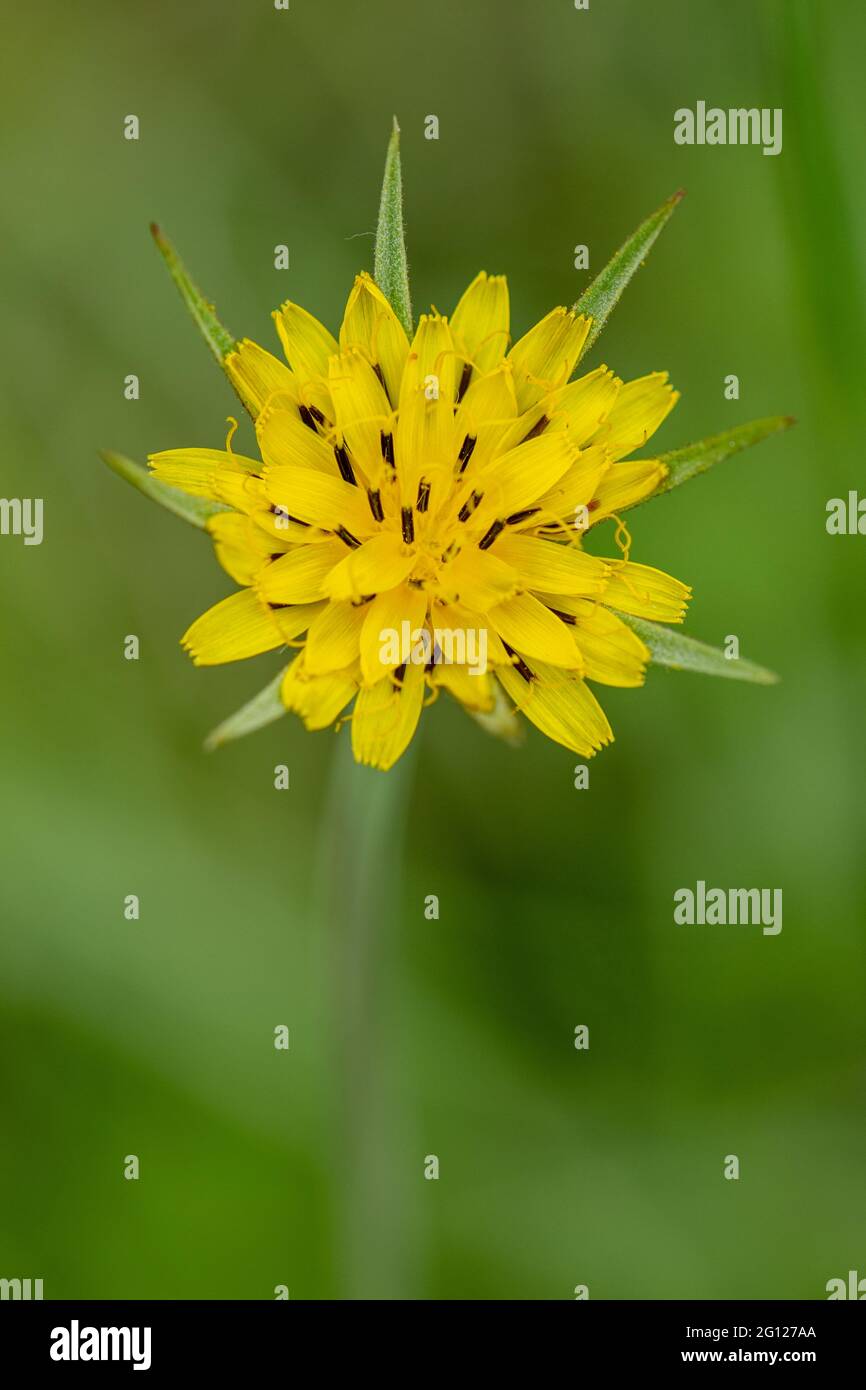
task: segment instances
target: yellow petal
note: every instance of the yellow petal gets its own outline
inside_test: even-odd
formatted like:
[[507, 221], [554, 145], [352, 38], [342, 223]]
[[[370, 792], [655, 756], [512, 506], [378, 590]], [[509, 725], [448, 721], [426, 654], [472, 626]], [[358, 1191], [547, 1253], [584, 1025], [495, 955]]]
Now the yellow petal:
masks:
[[614, 686], [635, 687], [643, 684], [646, 665], [649, 659], [649, 650], [636, 634], [615, 614], [598, 602], [565, 596], [540, 594], [541, 600], [573, 622], [574, 639], [583, 658], [587, 679]]
[[364, 491], [336, 477], [326, 476], [323, 472], [301, 467], [282, 466], [269, 469], [262, 488], [268, 500], [280, 509], [281, 514], [296, 518], [313, 526], [338, 532], [344, 531], [357, 540], [371, 534], [375, 525]]
[[[596, 517], [589, 504], [598, 496], [598, 491], [611, 465], [606, 451], [598, 446], [586, 448], [554, 485], [539, 501], [539, 505], [550, 518], [557, 518], [579, 531], [585, 531], [589, 520]], [[558, 434], [553, 434], [552, 439], [563, 437]]]
[[389, 769], [405, 751], [416, 729], [422, 708], [425, 688], [424, 666], [411, 664], [406, 667], [402, 683], [398, 689], [389, 676], [359, 692], [352, 717], [352, 744], [354, 756], [358, 762], [384, 770]]
[[[442, 655], [441, 660], [444, 665], [479, 665], [482, 652], [482, 641], [486, 649], [486, 666], [510, 662], [510, 656], [497, 633], [484, 615], [462, 604], [450, 603], [437, 599], [433, 603], [429, 623], [435, 634], [439, 633], [438, 644]], [[465, 662], [461, 660], [461, 655], [467, 658]], [[461, 654], [461, 635], [463, 650]]]
[[679, 394], [668, 384], [668, 372], [658, 372], [625, 383], [621, 388], [616, 401], [605, 422], [592, 436], [592, 442], [604, 444], [613, 459], [620, 459], [644, 445], [677, 402]]
[[305, 649], [305, 661], [304, 668], [309, 675], [319, 675], [341, 670], [357, 660], [359, 655], [360, 635], [369, 605], [340, 601], [327, 603], [320, 615], [310, 626]]
[[264, 599], [274, 603], [300, 604], [313, 602], [326, 596], [325, 581], [347, 552], [345, 547], [339, 540], [322, 544], [298, 546], [269, 565], [260, 576], [257, 589]]
[[522, 588], [577, 595], [601, 594], [606, 588], [609, 570], [605, 562], [571, 545], [565, 545], [533, 537], [507, 534], [495, 543], [495, 553], [519, 574]]
[[544, 395], [564, 385], [569, 379], [589, 330], [590, 320], [561, 307], [553, 310], [516, 343], [507, 357], [513, 368], [519, 410], [525, 411]]
[[614, 737], [603, 711], [592, 693], [582, 679], [570, 676], [561, 669], [536, 662], [532, 668], [532, 679], [528, 680], [515, 668], [497, 668], [496, 675], [521, 712], [550, 739], [583, 756], [591, 756]]
[[508, 645], [522, 656], [533, 658], [558, 666], [579, 670], [582, 665], [581, 657], [569, 627], [538, 599], [527, 593], [521, 593], [508, 601], [491, 609], [488, 615], [489, 621]]
[[456, 411], [452, 439], [452, 461], [457, 472], [473, 474], [482, 470], [496, 454], [503, 451], [502, 441], [506, 437], [517, 414], [517, 406], [512, 370], [509, 364], [503, 362], [495, 371], [483, 376], [474, 376]]
[[253, 509], [249, 514], [249, 521], [263, 534], [270, 556], [301, 544], [316, 544], [334, 540], [331, 532], [313, 527], [291, 516], [281, 508], [274, 510], [264, 498], [264, 505]]
[[630, 462], [615, 463], [604, 473], [592, 495], [591, 518], [592, 524], [625, 510], [651, 495], [667, 475], [669, 469], [658, 460], [637, 460]]
[[383, 436], [392, 433], [393, 415], [387, 395], [371, 365], [359, 351], [347, 351], [331, 357], [329, 364], [329, 382], [334, 406], [337, 431], [347, 450], [352, 464], [360, 466], [367, 481], [376, 486], [385, 467], [383, 452]]
[[265, 466], [264, 473], [270, 468], [281, 466], [307, 468], [336, 477], [338, 469], [333, 449], [325, 440], [303, 422], [296, 409], [286, 409], [284, 402], [280, 399], [263, 409], [256, 423], [256, 433]]
[[380, 369], [391, 404], [395, 406], [399, 400], [401, 380], [409, 351], [409, 343], [405, 332], [389, 303], [370, 276], [364, 273], [357, 277], [349, 296], [340, 333], [340, 348], [344, 351], [358, 349], [365, 357], [372, 367]]
[[664, 622], [682, 622], [691, 591], [687, 585], [661, 571], [641, 564], [611, 561], [610, 575], [604, 595], [604, 604], [636, 616]]
[[333, 723], [357, 691], [357, 683], [351, 670], [336, 672], [320, 676], [310, 675], [306, 670], [306, 654], [304, 651], [287, 669], [281, 685], [281, 698], [287, 709], [298, 714], [309, 730], [324, 729]]
[[568, 429], [575, 443], [583, 447], [606, 420], [615, 406], [623, 383], [607, 366], [602, 366], [594, 371], [566, 385], [546, 399], [543, 404], [550, 423], [548, 429]]
[[196, 665], [213, 665], [242, 659], [268, 651], [283, 645], [283, 637], [268, 605], [252, 589], [244, 589], [219, 602], [198, 618], [190, 627], [181, 640]]
[[485, 531], [495, 518], [505, 519], [539, 501], [566, 472], [578, 456], [566, 431], [551, 435], [541, 435], [494, 459], [482, 473], [473, 476], [473, 487], [484, 496], [474, 515], [474, 525]]
[[273, 315], [286, 357], [299, 382], [304, 382], [310, 378], [327, 375], [329, 357], [338, 351], [338, 345], [332, 334], [309, 312], [291, 301], [287, 301]]
[[409, 660], [412, 645], [416, 639], [415, 635], [425, 621], [427, 610], [427, 596], [423, 589], [403, 583], [378, 595], [367, 607], [360, 643], [361, 672], [365, 685], [374, 685], [389, 670], [395, 669]]
[[161, 480], [189, 494], [217, 499], [215, 488], [215, 477], [221, 471], [233, 471], [244, 477], [261, 472], [261, 462], [222, 450], [188, 448], [164, 451], [149, 455], [148, 462], [151, 473]]
[[325, 601], [320, 602], [273, 607], [272, 612], [284, 642], [288, 643], [292, 642], [309, 628], [327, 606]]
[[267, 536], [245, 516], [234, 512], [219, 513], [207, 520], [206, 528], [213, 539], [217, 560], [236, 582], [245, 587], [252, 585], [259, 572], [268, 561], [272, 551]]
[[459, 357], [477, 373], [490, 372], [507, 352], [509, 337], [509, 296], [505, 276], [490, 276], [481, 271], [463, 294], [451, 319], [452, 334]]
[[453, 407], [455, 392], [455, 356], [448, 321], [437, 315], [422, 315], [411, 348], [401, 387], [398, 418], [395, 435], [395, 457], [404, 505], [414, 505], [422, 476], [431, 472], [450, 472], [452, 464]]
[[435, 665], [429, 678], [434, 686], [440, 686], [445, 689], [467, 709], [478, 712], [491, 712], [495, 703], [493, 679], [489, 673], [474, 674], [465, 666], [446, 664]]
[[502, 559], [476, 546], [466, 545], [440, 572], [439, 589], [443, 597], [452, 603], [461, 603], [482, 613], [516, 593], [519, 583], [518, 572]]
[[389, 532], [375, 535], [359, 548], [350, 552], [328, 575], [325, 590], [332, 599], [359, 599], [394, 587], [406, 578], [416, 563], [416, 555], [407, 549], [397, 535]]
[[235, 350], [227, 355], [223, 365], [230, 380], [250, 413], [256, 417], [269, 398], [278, 392], [297, 402], [298, 396], [297, 382], [288, 367], [277, 358], [247, 338], [240, 342]]

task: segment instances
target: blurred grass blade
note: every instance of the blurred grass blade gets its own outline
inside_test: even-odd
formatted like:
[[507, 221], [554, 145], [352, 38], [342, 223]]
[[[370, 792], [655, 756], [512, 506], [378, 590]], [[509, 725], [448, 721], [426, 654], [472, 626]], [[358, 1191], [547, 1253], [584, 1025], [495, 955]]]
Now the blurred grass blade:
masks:
[[100, 457], [113, 471], [151, 499], [191, 524], [203, 530], [208, 519], [214, 515], [231, 510], [228, 506], [207, 498], [190, 496], [154, 477], [143, 467], [123, 455], [106, 450], [100, 452]]
[[789, 428], [795, 423], [794, 416], [776, 416], [753, 421], [695, 443], [659, 456], [659, 461], [667, 466], [669, 473], [651, 496], [656, 497], [669, 491], [712, 467], [727, 458], [762, 441], [775, 433]]
[[216, 316], [213, 305], [206, 300], [189, 275], [173, 246], [155, 222], [150, 229], [155, 242], [180, 293], [195, 322], [217, 362], [222, 365], [225, 358], [235, 347], [236, 341]]
[[574, 312], [593, 317], [592, 322], [582, 355], [591, 348], [599, 336], [624, 290], [640, 266], [675, 209], [685, 195], [685, 190], [679, 190], [663, 203], [660, 208], [646, 219], [614, 255], [608, 264], [574, 304]]
[[374, 268], [375, 281], [390, 303], [410, 339], [413, 335], [411, 302], [403, 222], [402, 197], [402, 179], [399, 144], [400, 132], [395, 116], [386, 158], [375, 243]]
[[779, 677], [767, 669], [741, 658], [727, 658], [722, 650], [688, 637], [676, 630], [642, 619], [619, 613], [619, 617], [644, 641], [650, 651], [653, 664], [715, 676], [767, 685], [777, 683]]
[[242, 737], [266, 726], [286, 714], [287, 710], [280, 697], [280, 690], [285, 672], [285, 667], [266, 687], [234, 714], [220, 724], [206, 739], [204, 746], [207, 751], [211, 751], [224, 744]]

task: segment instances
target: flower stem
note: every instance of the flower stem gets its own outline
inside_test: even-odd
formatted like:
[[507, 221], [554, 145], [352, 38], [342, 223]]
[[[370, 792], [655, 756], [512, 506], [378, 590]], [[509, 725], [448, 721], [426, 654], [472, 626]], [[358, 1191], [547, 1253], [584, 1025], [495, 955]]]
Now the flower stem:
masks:
[[413, 777], [414, 747], [385, 775], [354, 763], [348, 737], [337, 740], [325, 810], [316, 890], [317, 920], [322, 934], [330, 994], [328, 1012], [333, 1045], [334, 1091], [333, 1141], [336, 1149], [337, 1209], [337, 1268], [342, 1298], [406, 1297], [400, 1231], [389, 1174], [391, 1129], [382, 1024], [388, 1012], [398, 950], [404, 829]]

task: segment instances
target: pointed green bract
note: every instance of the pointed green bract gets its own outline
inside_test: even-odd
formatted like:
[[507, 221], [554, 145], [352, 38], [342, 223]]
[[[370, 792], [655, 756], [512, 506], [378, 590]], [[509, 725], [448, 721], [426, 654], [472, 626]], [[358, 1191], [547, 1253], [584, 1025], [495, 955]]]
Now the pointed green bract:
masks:
[[222, 365], [225, 358], [236, 347], [236, 340], [218, 319], [213, 305], [206, 300], [190, 276], [171, 243], [156, 224], [151, 224], [150, 230], [156, 244], [181, 295], [195, 322], [217, 362]]
[[207, 751], [212, 751], [223, 744], [240, 738], [268, 725], [288, 712], [279, 695], [286, 667], [260, 692], [233, 715], [224, 721], [207, 737], [204, 746]]
[[776, 674], [752, 662], [739, 658], [735, 659], [726, 657], [723, 651], [689, 637], [674, 629], [618, 612], [618, 616], [641, 638], [649, 649], [653, 664], [725, 678], [767, 685], [777, 683], [779, 678]]
[[154, 477], [143, 467], [123, 455], [108, 450], [100, 452], [100, 457], [113, 471], [151, 499], [199, 529], [204, 529], [208, 519], [216, 514], [232, 510], [228, 506], [207, 498], [190, 496]]
[[659, 456], [659, 462], [664, 463], [670, 472], [651, 496], [655, 497], [667, 492], [705, 471], [727, 458], [759, 442], [780, 431], [790, 428], [796, 421], [791, 416], [776, 416], [753, 421], [695, 443]]
[[593, 346], [624, 290], [642, 263], [655, 241], [684, 195], [684, 190], [679, 190], [639, 226], [575, 303], [574, 312], [592, 317], [592, 323], [581, 356]]
[[402, 181], [399, 142], [400, 136], [399, 125], [394, 117], [392, 133], [387, 150], [375, 243], [374, 276], [376, 283], [390, 303], [411, 341], [413, 334], [411, 302], [403, 222], [402, 197]]

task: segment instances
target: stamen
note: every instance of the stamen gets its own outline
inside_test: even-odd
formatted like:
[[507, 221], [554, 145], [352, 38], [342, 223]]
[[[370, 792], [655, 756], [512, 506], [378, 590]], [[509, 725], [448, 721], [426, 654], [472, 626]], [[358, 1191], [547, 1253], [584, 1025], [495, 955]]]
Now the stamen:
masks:
[[378, 362], [373, 365], [373, 370], [387, 394], [387, 389], [383, 372], [381, 365]]
[[480, 503], [484, 494], [480, 492], [474, 491], [461, 508], [458, 514], [458, 519], [462, 522], [466, 522]]
[[467, 435], [464, 440], [459, 453], [458, 458], [461, 473], [465, 470], [477, 442], [477, 437], [469, 435]]
[[312, 430], [317, 433], [317, 428], [315, 420], [309, 408], [301, 403], [299, 410], [300, 417], [305, 425], [306, 425]]
[[536, 514], [541, 510], [539, 507], [531, 507], [513, 514], [506, 519], [506, 525], [515, 525]]
[[479, 548], [484, 550], [490, 547], [501, 532], [505, 528], [505, 523], [500, 520], [496, 520], [491, 526], [479, 544]]
[[466, 362], [463, 367], [462, 375], [457, 394], [457, 404], [461, 401], [469, 385], [472, 373], [472, 363]]
[[348, 546], [354, 549], [360, 547], [361, 542], [343, 526], [336, 527], [335, 534]]
[[422, 479], [419, 485], [416, 503], [416, 508], [419, 513], [423, 513], [427, 512], [431, 489], [430, 483], [426, 480]]
[[350, 459], [344, 445], [334, 445], [334, 451], [341, 477], [347, 482], [357, 486], [356, 480]]
[[503, 645], [511, 658], [515, 668], [528, 684], [534, 679], [534, 674], [523, 660], [503, 638]]
[[411, 544], [414, 540], [415, 536], [413, 510], [410, 506], [401, 508], [402, 536], [404, 543]]
[[394, 458], [393, 435], [389, 432], [380, 431], [380, 438], [381, 450], [384, 461], [394, 467]]
[[321, 425], [325, 423], [325, 416], [318, 408], [311, 404], [308, 407], [309, 412], [317, 423]]
[[367, 489], [368, 500], [373, 517], [378, 522], [384, 521], [384, 513], [379, 489]]

